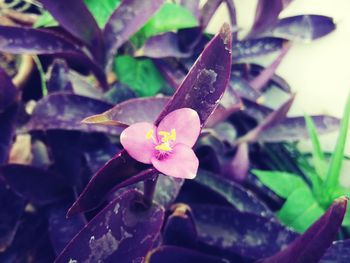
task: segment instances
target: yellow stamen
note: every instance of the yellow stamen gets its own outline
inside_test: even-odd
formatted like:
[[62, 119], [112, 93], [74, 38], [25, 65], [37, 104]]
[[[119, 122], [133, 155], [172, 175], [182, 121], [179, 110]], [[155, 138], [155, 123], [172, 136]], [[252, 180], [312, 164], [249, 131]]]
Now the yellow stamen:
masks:
[[172, 128], [171, 133], [164, 131], [160, 131], [158, 134], [163, 137], [162, 138], [161, 140], [163, 143], [171, 141], [175, 141], [176, 139], [176, 132], [174, 128], [173, 130]]
[[153, 135], [153, 131], [154, 133], [153, 129], [152, 129], [148, 131], [146, 135], [146, 139], [151, 139]]
[[168, 143], [163, 143], [158, 145], [154, 148], [157, 150], [164, 151], [171, 151], [172, 149], [169, 145]]

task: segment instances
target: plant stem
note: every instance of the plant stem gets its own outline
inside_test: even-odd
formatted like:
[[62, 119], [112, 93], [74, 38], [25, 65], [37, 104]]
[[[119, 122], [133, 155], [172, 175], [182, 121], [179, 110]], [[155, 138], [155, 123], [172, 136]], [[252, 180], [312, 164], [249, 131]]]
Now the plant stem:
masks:
[[154, 174], [151, 177], [151, 178], [145, 180], [144, 183], [144, 197], [143, 201], [145, 205], [147, 208], [151, 206], [153, 202], [154, 195], [155, 193], [158, 176], [157, 173], [159, 172], [155, 171], [154, 170]]
[[33, 59], [36, 65], [39, 72], [40, 77], [41, 81], [42, 93], [43, 97], [47, 96], [48, 95], [48, 91], [46, 83], [45, 74], [45, 73], [43, 69], [42, 65], [37, 55], [33, 56]]

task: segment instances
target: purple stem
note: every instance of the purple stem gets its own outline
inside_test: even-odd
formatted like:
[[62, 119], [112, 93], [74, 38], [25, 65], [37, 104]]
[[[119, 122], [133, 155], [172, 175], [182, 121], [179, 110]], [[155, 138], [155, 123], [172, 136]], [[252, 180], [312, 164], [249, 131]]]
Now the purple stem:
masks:
[[158, 171], [154, 170], [153, 174], [149, 177], [151, 178], [145, 180], [144, 183], [144, 195], [143, 202], [146, 208], [148, 208], [152, 205], [157, 183], [158, 175], [157, 176]]

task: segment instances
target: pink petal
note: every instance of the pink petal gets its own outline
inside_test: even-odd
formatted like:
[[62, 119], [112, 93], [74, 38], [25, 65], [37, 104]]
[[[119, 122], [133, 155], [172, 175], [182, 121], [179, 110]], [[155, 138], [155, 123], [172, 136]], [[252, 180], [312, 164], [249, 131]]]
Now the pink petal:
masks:
[[151, 130], [155, 131], [153, 136], [156, 136], [155, 132], [156, 128], [153, 124], [145, 122], [140, 122], [142, 123], [137, 123], [132, 125], [127, 128], [121, 133], [120, 138], [121, 143], [130, 156], [136, 160], [143, 163], [150, 164], [155, 151], [154, 149], [155, 145], [152, 139], [147, 139], [146, 136], [149, 131]]
[[190, 147], [193, 147], [200, 133], [200, 120], [198, 115], [196, 111], [192, 109], [188, 108], [181, 108], [170, 113], [164, 117], [164, 118], [160, 123], [158, 127], [157, 132], [162, 131], [170, 132], [174, 128], [176, 132], [176, 140], [175, 144], [180, 143], [184, 144]]
[[198, 159], [192, 149], [186, 145], [182, 144], [177, 144], [173, 149], [170, 155], [161, 160], [159, 160], [155, 157], [152, 158], [151, 161], [153, 165], [157, 170], [166, 175], [178, 178], [193, 179], [196, 175], [198, 169], [199, 163]]

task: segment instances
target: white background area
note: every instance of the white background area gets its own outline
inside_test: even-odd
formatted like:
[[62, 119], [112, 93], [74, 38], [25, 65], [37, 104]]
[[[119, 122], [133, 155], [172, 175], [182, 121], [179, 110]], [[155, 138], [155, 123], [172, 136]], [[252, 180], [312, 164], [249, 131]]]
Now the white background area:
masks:
[[[330, 34], [324, 37], [307, 44], [303, 43], [294, 43], [291, 49], [277, 69], [277, 74], [284, 78], [290, 85], [293, 91], [296, 92], [296, 99], [289, 115], [318, 114], [326, 114], [338, 117], [342, 116], [343, 110], [347, 97], [350, 93], [350, 0], [295, 0], [280, 14], [280, 18], [290, 16], [305, 14], [316, 14], [329, 16], [333, 18], [337, 26], [336, 30]], [[239, 36], [241, 39], [247, 33], [253, 22], [257, 0], [233, 0], [236, 6], [238, 26], [240, 27]], [[215, 33], [223, 22], [229, 22], [228, 14], [224, 3], [218, 10], [208, 27], [207, 31]], [[321, 137], [323, 149], [331, 151], [334, 147], [336, 138], [336, 134], [332, 134]], [[343, 174], [343, 180], [346, 185], [350, 186], [350, 174]], [[350, 171], [350, 166], [347, 162], [344, 166], [343, 172]], [[350, 139], [348, 140], [346, 153], [350, 155]], [[309, 147], [308, 142], [302, 147]]]

